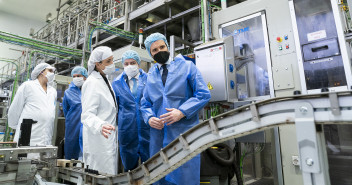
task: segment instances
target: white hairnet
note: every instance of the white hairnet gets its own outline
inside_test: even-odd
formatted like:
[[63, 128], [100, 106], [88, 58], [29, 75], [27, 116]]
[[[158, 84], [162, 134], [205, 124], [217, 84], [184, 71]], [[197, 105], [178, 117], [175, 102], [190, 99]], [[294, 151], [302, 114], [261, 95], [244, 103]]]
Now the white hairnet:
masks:
[[46, 68], [55, 70], [55, 68], [46, 63], [41, 63], [37, 65], [33, 70], [31, 74], [31, 79], [33, 80], [37, 79], [37, 78], [41, 72], [45, 70]]
[[88, 64], [88, 74], [89, 76], [94, 69], [95, 65], [95, 63], [100, 62], [108, 58], [113, 55], [111, 48], [110, 48], [106, 46], [100, 46], [96, 48], [92, 51], [92, 52], [89, 59]]
[[144, 44], [146, 48], [147, 51], [152, 58], [153, 58], [150, 51], [150, 48], [153, 43], [158, 40], [163, 40], [168, 48], [169, 50], [169, 46], [166, 38], [163, 34], [159, 33], [154, 33], [150, 35], [145, 39]]

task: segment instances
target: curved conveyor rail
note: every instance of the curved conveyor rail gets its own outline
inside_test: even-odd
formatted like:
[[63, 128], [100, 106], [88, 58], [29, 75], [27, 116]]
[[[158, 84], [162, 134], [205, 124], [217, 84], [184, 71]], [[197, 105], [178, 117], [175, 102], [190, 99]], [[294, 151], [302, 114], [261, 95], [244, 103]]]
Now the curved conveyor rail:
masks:
[[93, 175], [83, 172], [83, 170], [78, 168], [59, 168], [59, 178], [73, 182], [77, 182], [77, 179], [83, 177], [83, 181], [88, 182], [89, 180], [93, 184], [152, 184], [191, 159], [195, 156], [213, 145], [230, 139], [239, 137], [277, 126], [288, 124], [294, 124], [298, 118], [296, 112], [297, 110], [306, 111], [310, 109], [305, 109], [305, 105], [311, 105], [315, 124], [352, 124], [352, 92], [348, 91], [347, 92], [331, 93], [325, 93], [314, 95], [304, 95], [269, 99], [236, 109], [207, 120], [197, 125], [181, 135], [176, 139], [144, 163], [132, 171], [114, 176]]

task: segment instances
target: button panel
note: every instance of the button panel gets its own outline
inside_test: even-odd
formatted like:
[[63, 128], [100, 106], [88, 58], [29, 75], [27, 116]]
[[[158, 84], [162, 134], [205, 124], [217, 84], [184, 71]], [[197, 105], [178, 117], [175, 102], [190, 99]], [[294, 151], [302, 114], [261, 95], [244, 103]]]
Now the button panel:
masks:
[[290, 50], [290, 44], [291, 40], [289, 38], [288, 34], [284, 34], [282, 35], [277, 35], [276, 37], [276, 41], [278, 45], [277, 46], [279, 53], [277, 54], [284, 54], [288, 52], [285, 52]]
[[282, 40], [282, 37], [278, 37], [276, 38], [277, 42], [280, 42], [278, 43], [282, 42], [283, 38]]

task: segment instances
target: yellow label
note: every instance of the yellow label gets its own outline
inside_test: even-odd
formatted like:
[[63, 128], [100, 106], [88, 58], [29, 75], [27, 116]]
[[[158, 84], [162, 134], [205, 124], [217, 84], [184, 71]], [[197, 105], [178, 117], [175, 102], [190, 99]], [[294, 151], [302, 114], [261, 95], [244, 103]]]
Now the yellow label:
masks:
[[209, 83], [211, 82], [208, 82], [207, 86], [209, 90], [213, 90], [213, 86]]

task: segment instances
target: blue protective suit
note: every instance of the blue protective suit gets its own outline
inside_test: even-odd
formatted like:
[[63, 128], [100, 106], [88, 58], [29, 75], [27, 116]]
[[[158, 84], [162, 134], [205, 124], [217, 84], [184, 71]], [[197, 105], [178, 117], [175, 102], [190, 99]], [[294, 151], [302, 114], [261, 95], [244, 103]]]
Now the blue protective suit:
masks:
[[[143, 97], [141, 103], [141, 108], [144, 120], [147, 124], [151, 117], [155, 117], [160, 118], [161, 115], [167, 113], [166, 108], [175, 108], [181, 111], [185, 116], [185, 117], [169, 126], [165, 125], [162, 130], [151, 128], [150, 131], [150, 152], [151, 156], [158, 152], [181, 134], [197, 124], [199, 123], [198, 113], [208, 102], [210, 99], [210, 93], [202, 77], [200, 72], [192, 62], [186, 60], [179, 54], [170, 64], [168, 68], [168, 76], [164, 87], [162, 83], [161, 75], [158, 67], [156, 64], [150, 69]], [[169, 182], [179, 185], [193, 185], [200, 184], [200, 156], [198, 155], [191, 160], [169, 174], [165, 179]], [[165, 182], [159, 181], [159, 184], [165, 184]]]
[[140, 111], [140, 101], [143, 95], [143, 91], [147, 80], [147, 74], [141, 69], [139, 69], [140, 73], [138, 80], [137, 97], [136, 99], [131, 93], [130, 89], [125, 80], [128, 77], [124, 71], [119, 77], [117, 77], [112, 84], [113, 89], [116, 95], [116, 100], [119, 108], [118, 113], [118, 135], [120, 155], [124, 166], [125, 170], [131, 170], [137, 167], [139, 156], [142, 162], [146, 161], [149, 157], [149, 135], [150, 129], [148, 125], [144, 121]]
[[72, 159], [78, 159], [81, 151], [81, 148], [79, 140], [81, 140], [82, 135], [81, 128], [82, 130], [81, 115], [82, 111], [81, 98], [81, 91], [72, 81], [68, 89], [65, 91], [62, 104], [65, 117], [65, 143], [64, 148], [65, 158], [69, 160]]

